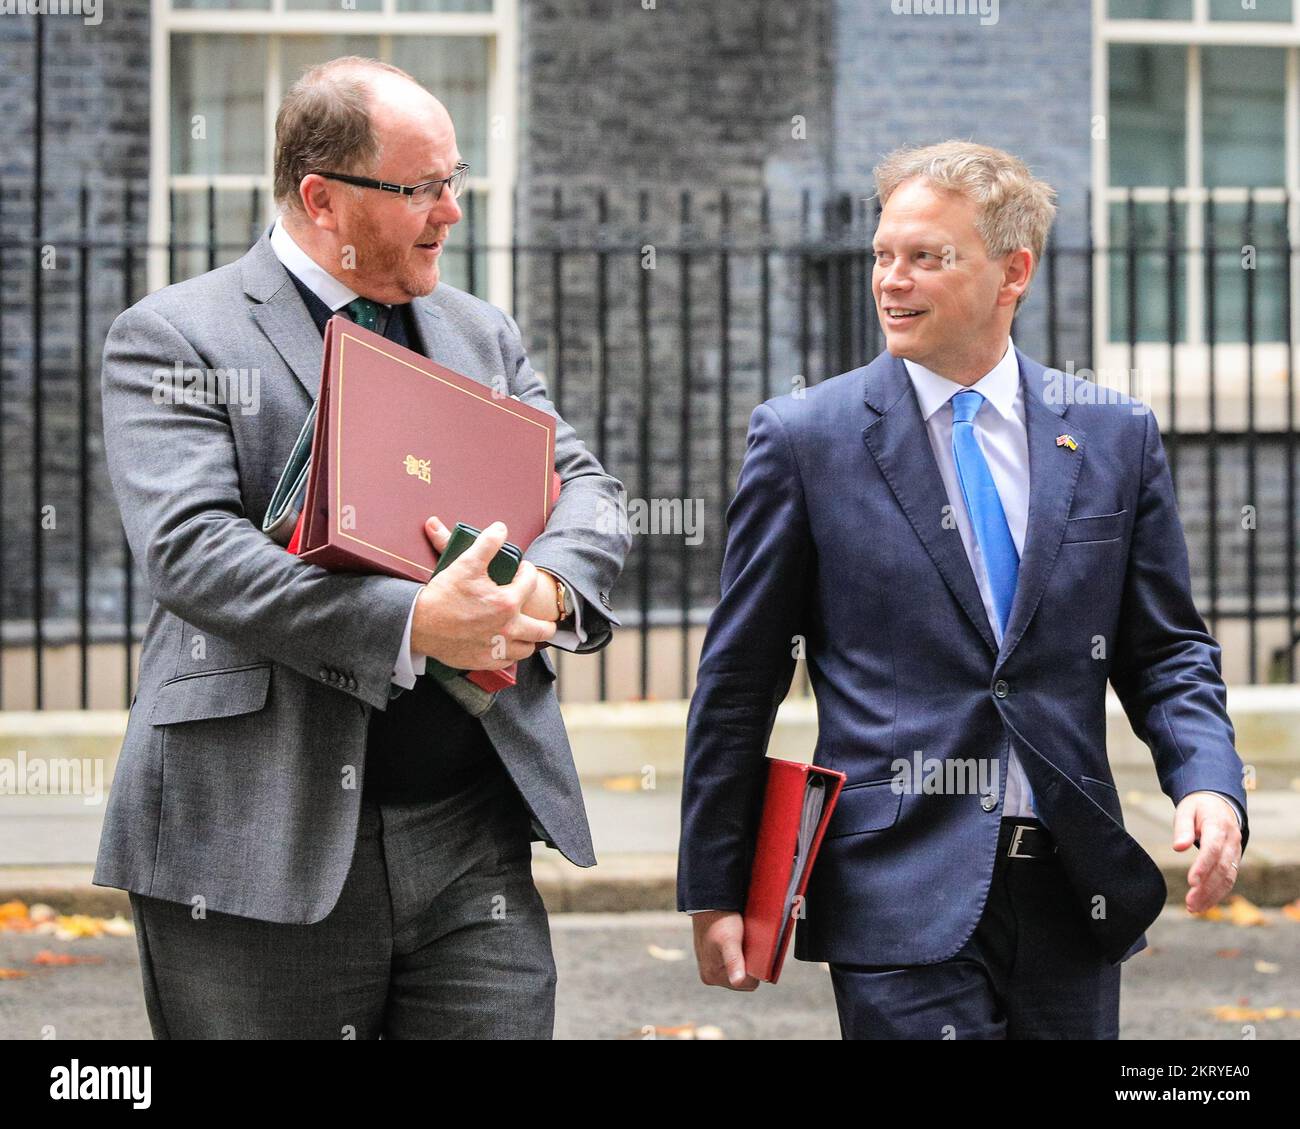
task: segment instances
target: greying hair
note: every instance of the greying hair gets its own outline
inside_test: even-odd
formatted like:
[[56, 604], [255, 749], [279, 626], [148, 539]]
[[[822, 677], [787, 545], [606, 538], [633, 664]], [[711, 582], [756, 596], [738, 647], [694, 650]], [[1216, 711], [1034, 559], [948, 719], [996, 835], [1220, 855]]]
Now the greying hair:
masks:
[[303, 176], [322, 170], [349, 173], [362, 172], [380, 162], [382, 148], [374, 132], [369, 113], [370, 89], [365, 72], [386, 71], [421, 85], [408, 73], [383, 61], [359, 56], [344, 56], [309, 68], [288, 89], [277, 112], [275, 129], [274, 196], [280, 207], [302, 211], [299, 189]]
[[[1056, 210], [1056, 192], [1047, 182], [1035, 178], [1023, 161], [1004, 150], [964, 141], [950, 140], [929, 146], [899, 148], [886, 155], [873, 172], [882, 208], [896, 189], [910, 179], [922, 178], [934, 188], [956, 193], [972, 201], [977, 207], [975, 225], [991, 258], [998, 258], [1026, 246], [1032, 252], [1031, 277], [1040, 263]], [[1029, 292], [1028, 285], [1017, 301], [1017, 309]]]

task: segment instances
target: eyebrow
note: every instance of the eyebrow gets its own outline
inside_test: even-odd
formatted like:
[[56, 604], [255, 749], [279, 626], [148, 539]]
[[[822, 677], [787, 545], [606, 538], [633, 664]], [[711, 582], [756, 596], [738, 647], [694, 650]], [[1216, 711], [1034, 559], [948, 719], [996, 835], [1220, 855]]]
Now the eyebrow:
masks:
[[[419, 174], [416, 183], [437, 179], [446, 179], [440, 176], [435, 172], [426, 172]], [[454, 174], [455, 168], [459, 165], [463, 163], [463, 159], [459, 154], [452, 165], [452, 172], [447, 174], [448, 177]]]

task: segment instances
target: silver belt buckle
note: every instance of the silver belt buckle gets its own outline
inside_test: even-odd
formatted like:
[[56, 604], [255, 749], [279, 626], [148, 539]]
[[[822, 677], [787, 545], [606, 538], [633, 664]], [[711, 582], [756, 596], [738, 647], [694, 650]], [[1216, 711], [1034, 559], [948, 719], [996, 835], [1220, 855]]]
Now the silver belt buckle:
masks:
[[1028, 858], [1032, 859], [1036, 857], [1034, 854], [1022, 853], [1019, 850], [1024, 831], [1033, 830], [1033, 825], [1019, 824], [1015, 826], [1012, 838], [1007, 854], [1008, 857], [1019, 858]]

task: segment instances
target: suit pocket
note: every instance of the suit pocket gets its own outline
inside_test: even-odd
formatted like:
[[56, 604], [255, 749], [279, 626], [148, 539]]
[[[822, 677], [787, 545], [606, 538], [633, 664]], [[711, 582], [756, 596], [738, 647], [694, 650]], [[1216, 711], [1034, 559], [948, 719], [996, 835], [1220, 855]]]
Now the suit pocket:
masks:
[[846, 786], [842, 789], [825, 835], [829, 839], [882, 830], [895, 825], [901, 808], [902, 793], [893, 790], [894, 777], [885, 780]]
[[1079, 517], [1067, 519], [1063, 543], [1080, 543], [1108, 541], [1117, 539], [1123, 536], [1128, 520], [1126, 509], [1112, 514]]
[[149, 715], [150, 724], [156, 726], [241, 715], [263, 709], [268, 698], [271, 664], [256, 664], [243, 667], [201, 672], [173, 678], [160, 687]]

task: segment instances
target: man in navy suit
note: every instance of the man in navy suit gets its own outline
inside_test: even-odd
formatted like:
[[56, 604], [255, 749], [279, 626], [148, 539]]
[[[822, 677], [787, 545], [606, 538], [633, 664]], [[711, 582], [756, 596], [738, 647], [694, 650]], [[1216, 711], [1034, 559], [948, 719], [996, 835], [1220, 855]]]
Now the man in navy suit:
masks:
[[1110, 681], [1174, 805], [1173, 848], [1200, 848], [1189, 869], [1188, 910], [1208, 910], [1231, 890], [1248, 833], [1244, 790], [1216, 644], [1191, 600], [1187, 551], [1156, 420], [1144, 405], [1034, 362], [1010, 342], [1011, 321], [1031, 282], [1055, 212], [1053, 191], [1011, 154], [962, 141], [892, 153], [874, 172], [883, 209], [874, 243], [873, 295], [888, 349], [867, 366], [757, 407], [729, 522], [720, 601], [709, 624], [688, 723], [678, 908], [692, 913], [700, 975], [705, 983], [752, 991], [742, 958], [743, 910], [766, 780], [764, 750], [800, 653], [806, 656], [820, 721], [814, 762], [848, 776], [809, 885], [795, 946], [796, 958], [829, 963], [845, 1038], [1117, 1038], [1120, 963], [1140, 950], [1168, 892], [1158, 867], [1126, 831], [1105, 748], [1105, 688]]

